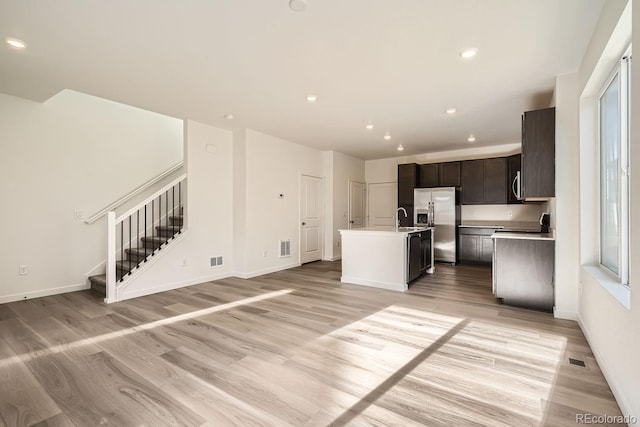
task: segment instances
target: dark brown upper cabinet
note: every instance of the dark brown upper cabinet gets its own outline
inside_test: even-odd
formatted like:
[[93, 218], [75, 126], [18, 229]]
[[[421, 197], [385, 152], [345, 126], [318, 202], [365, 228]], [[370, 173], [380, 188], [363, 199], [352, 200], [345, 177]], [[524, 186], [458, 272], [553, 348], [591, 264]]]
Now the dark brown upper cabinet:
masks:
[[439, 164], [433, 163], [435, 164], [423, 164], [419, 165], [419, 187], [425, 187], [423, 188], [433, 187], [437, 187], [439, 184]]
[[461, 162], [459, 161], [451, 162], [439, 163], [439, 186], [447, 187], [452, 186], [456, 186], [456, 187], [461, 185]]
[[434, 187], [438, 187], [461, 186], [461, 162], [456, 161], [454, 162], [436, 163], [419, 165], [419, 181], [418, 186], [423, 188]]
[[462, 204], [484, 204], [484, 160], [480, 159], [481, 160], [468, 160], [462, 162], [461, 172], [462, 194]]
[[414, 190], [419, 180], [419, 166], [415, 163], [410, 163], [408, 164], [402, 164], [398, 165], [398, 179], [397, 183], [398, 189], [398, 207], [403, 207], [407, 212], [407, 217], [405, 218], [403, 214], [399, 215], [401, 226], [413, 226], [413, 218]]
[[555, 196], [555, 107], [526, 112], [522, 117], [522, 158], [521, 181], [521, 198], [525, 199], [548, 198]]
[[490, 159], [469, 160], [462, 162], [462, 204], [507, 204], [507, 162], [506, 158], [492, 158]]
[[484, 159], [483, 199], [484, 204], [507, 204], [507, 158], [492, 158], [490, 159]]
[[508, 192], [507, 203], [512, 204], [522, 203], [522, 200], [518, 200], [516, 193], [516, 180], [517, 174], [521, 169], [521, 155], [517, 154], [507, 158], [508, 178], [508, 183], [507, 194]]

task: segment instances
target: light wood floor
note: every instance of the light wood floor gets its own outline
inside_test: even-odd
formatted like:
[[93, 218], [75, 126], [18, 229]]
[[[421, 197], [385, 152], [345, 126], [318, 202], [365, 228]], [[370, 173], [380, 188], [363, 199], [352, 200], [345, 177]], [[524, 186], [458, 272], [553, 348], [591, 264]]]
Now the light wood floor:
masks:
[[[552, 426], [575, 425], [576, 413], [619, 415], [620, 411], [576, 322], [556, 320], [549, 314], [500, 306], [491, 295], [490, 268], [436, 265], [436, 275], [423, 277], [405, 294], [339, 283], [340, 262], [319, 262], [249, 280], [226, 279], [105, 306], [97, 295], [86, 291], [0, 305], [0, 425], [15, 426], [162, 426], [166, 425], [209, 426], [347, 426]], [[585, 367], [569, 364], [569, 358], [584, 361]]]

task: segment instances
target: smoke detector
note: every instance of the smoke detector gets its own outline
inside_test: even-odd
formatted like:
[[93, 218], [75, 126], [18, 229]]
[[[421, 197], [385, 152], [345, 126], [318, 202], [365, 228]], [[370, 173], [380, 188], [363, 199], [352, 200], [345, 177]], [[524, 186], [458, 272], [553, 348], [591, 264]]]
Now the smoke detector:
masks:
[[307, 6], [307, 0], [290, 0], [289, 3], [289, 7], [292, 11], [297, 12], [302, 12], [306, 10]]

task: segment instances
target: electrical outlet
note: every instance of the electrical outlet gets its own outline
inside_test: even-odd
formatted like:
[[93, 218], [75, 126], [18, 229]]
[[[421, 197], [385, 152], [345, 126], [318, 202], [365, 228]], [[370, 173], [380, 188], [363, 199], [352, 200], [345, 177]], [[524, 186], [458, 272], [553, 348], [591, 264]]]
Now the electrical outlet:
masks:
[[19, 275], [28, 275], [28, 266], [26, 265], [20, 265], [19, 268]]
[[186, 258], [185, 257], [182, 261], [182, 267], [186, 267], [188, 266], [188, 262]]
[[508, 217], [512, 217], [512, 211], [507, 211], [507, 215]]
[[79, 209], [75, 209], [73, 214], [73, 218], [77, 220], [80, 220], [85, 218], [84, 213], [84, 211]]
[[267, 249], [266, 251], [265, 249], [263, 252], [263, 257], [267, 257], [268, 253]]

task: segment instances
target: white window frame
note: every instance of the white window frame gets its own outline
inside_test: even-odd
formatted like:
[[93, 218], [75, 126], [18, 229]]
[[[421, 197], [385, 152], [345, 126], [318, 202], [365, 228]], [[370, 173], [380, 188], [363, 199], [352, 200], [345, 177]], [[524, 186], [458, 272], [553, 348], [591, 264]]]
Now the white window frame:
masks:
[[[598, 139], [598, 200], [598, 237], [597, 241], [599, 269], [613, 281], [629, 289], [630, 229], [630, 154], [631, 146], [630, 142], [631, 124], [630, 118], [631, 100], [630, 96], [631, 86], [631, 45], [630, 44], [623, 56], [617, 63], [603, 86], [598, 96], [598, 127], [597, 131]], [[618, 172], [619, 187], [618, 194], [620, 205], [619, 219], [621, 226], [619, 248], [619, 275], [602, 264], [602, 246], [601, 242], [602, 222], [601, 214], [602, 210], [601, 175], [602, 169], [601, 160], [600, 121], [601, 117], [600, 100], [616, 76], [618, 76], [619, 102], [619, 110], [620, 114], [618, 123], [619, 137], [618, 143], [619, 147]]]

